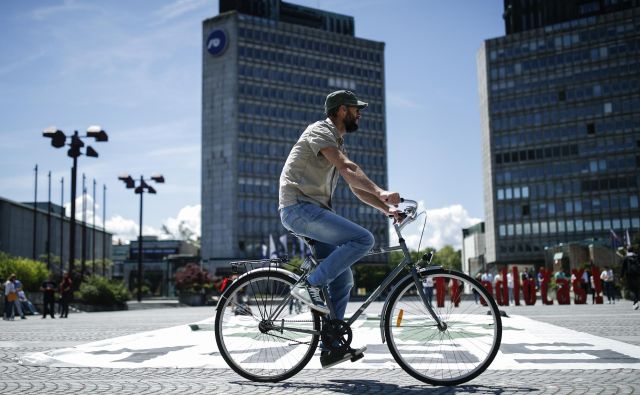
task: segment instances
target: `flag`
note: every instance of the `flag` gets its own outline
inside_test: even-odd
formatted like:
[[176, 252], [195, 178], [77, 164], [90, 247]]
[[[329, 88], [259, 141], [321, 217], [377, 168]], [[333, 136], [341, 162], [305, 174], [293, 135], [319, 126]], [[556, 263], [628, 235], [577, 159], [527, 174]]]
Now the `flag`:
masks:
[[278, 256], [276, 246], [272, 234], [270, 234], [269, 237], [269, 258], [277, 258]]
[[268, 248], [266, 244], [262, 243], [261, 246], [261, 253], [262, 253], [261, 257], [262, 259], [266, 259], [268, 257], [267, 252], [268, 254]]
[[288, 254], [287, 239], [287, 234], [283, 234], [279, 239], [281, 245], [283, 246], [284, 250], [284, 254]]
[[618, 245], [621, 241], [617, 234], [612, 230], [614, 229], [610, 229], [612, 245], [612, 249], [615, 250], [617, 249]]

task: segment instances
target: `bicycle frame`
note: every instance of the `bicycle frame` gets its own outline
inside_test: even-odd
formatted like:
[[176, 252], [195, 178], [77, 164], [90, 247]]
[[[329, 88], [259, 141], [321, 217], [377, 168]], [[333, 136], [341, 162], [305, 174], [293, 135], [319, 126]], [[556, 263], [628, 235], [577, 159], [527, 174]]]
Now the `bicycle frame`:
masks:
[[[437, 324], [437, 327], [442, 331], [445, 327], [441, 320], [435, 312], [432, 306], [420, 285], [422, 276], [432, 270], [439, 269], [439, 266], [435, 266], [418, 271], [416, 263], [412, 262], [410, 253], [400, 230], [406, 225], [393, 224], [399, 239], [399, 245], [375, 250], [365, 256], [369, 256], [399, 250], [403, 250], [404, 258], [373, 292], [350, 318], [346, 321], [349, 326], [353, 324], [362, 314], [372, 302], [376, 300], [380, 295], [400, 274], [405, 268], [409, 269], [411, 275], [416, 285], [419, 295], [426, 307], [429, 313]], [[269, 315], [268, 320], [273, 322], [272, 329], [283, 331], [284, 329], [295, 332], [314, 334], [322, 334], [318, 331], [313, 331], [295, 328], [285, 327], [283, 321], [281, 325], [275, 325], [275, 319], [285, 308], [288, 304], [291, 296], [289, 296]], [[330, 310], [329, 317], [332, 320], [336, 319], [335, 312], [331, 303], [327, 303]], [[328, 299], [328, 288], [325, 286], [322, 290], [326, 301]], [[298, 282], [303, 280], [309, 275], [307, 274], [299, 278]], [[383, 310], [387, 305], [389, 300], [386, 300]], [[314, 263], [319, 264], [316, 260], [312, 258]]]

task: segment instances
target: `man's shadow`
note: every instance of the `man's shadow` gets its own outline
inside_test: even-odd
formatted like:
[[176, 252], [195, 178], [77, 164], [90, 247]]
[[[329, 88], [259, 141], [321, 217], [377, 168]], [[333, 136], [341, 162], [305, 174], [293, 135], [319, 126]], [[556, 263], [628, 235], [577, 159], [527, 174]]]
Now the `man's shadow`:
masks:
[[466, 384], [457, 386], [447, 387], [441, 387], [431, 386], [427, 384], [421, 385], [412, 385], [402, 386], [397, 384], [385, 383], [375, 380], [352, 380], [341, 379], [337, 380], [330, 380], [324, 383], [308, 383], [291, 381], [278, 383], [236, 382], [231, 382], [234, 384], [250, 385], [256, 387], [272, 388], [277, 387], [283, 389], [308, 390], [314, 390], [329, 391], [333, 393], [354, 394], [379, 393], [383, 393], [387, 395], [400, 394], [404, 395], [438, 393], [436, 394], [480, 393], [484, 394], [523, 393], [527, 393], [539, 391], [538, 388], [496, 386]]

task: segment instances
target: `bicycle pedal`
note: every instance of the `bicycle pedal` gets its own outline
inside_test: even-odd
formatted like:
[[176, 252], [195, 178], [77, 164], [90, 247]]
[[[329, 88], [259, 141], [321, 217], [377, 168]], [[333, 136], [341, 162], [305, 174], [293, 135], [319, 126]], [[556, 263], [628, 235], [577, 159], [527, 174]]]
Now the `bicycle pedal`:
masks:
[[351, 362], [355, 362], [363, 358], [364, 357], [364, 353], [358, 354], [352, 353]]

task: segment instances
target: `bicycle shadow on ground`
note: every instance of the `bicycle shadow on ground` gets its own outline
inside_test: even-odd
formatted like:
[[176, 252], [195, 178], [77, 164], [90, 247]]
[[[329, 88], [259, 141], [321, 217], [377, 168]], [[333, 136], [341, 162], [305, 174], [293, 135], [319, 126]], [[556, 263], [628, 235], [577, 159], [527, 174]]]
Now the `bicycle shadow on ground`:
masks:
[[467, 384], [449, 387], [437, 387], [426, 384], [422, 385], [411, 385], [403, 386], [396, 384], [385, 383], [375, 380], [369, 380], [365, 379], [361, 380], [333, 379], [324, 383], [310, 382], [294, 382], [270, 383], [244, 382], [231, 382], [234, 384], [250, 385], [255, 387], [272, 388], [299, 390], [315, 390], [328, 391], [332, 393], [349, 394], [383, 393], [387, 395], [400, 394], [405, 395], [437, 393], [438, 394], [473, 394], [477, 393], [486, 394], [511, 394], [539, 392], [540, 388], [520, 387], [512, 387], [485, 385], [480, 385]]

